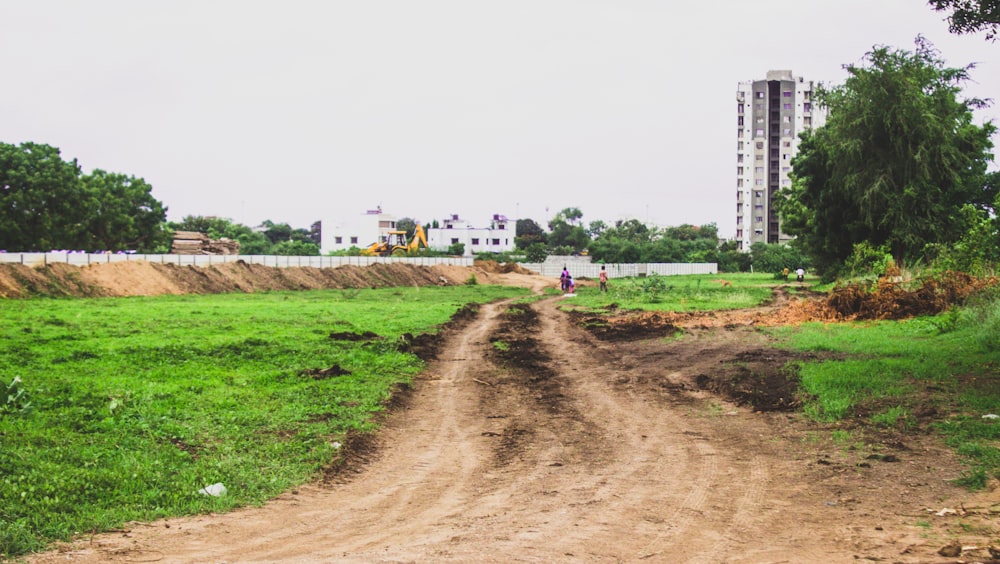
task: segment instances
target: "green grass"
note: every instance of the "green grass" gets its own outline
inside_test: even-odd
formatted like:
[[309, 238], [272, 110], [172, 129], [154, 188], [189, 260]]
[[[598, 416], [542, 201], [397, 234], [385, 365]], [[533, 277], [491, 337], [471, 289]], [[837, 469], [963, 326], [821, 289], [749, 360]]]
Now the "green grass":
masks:
[[938, 316], [891, 322], [846, 323], [828, 325], [815, 323], [771, 329], [786, 348], [821, 353], [835, 353], [832, 359], [799, 363], [805, 413], [814, 419], [827, 422], [850, 419], [877, 426], [907, 429], [914, 425], [913, 408], [932, 407], [946, 418], [932, 426], [968, 461], [970, 471], [959, 481], [970, 488], [982, 488], [989, 477], [1000, 477], [1000, 420], [982, 416], [1000, 413], [1000, 347], [992, 347], [993, 329], [1000, 314], [993, 304], [983, 304], [984, 311], [968, 308], [960, 313], [958, 322], [953, 311]]
[[[661, 311], [701, 311], [744, 308], [760, 305], [772, 297], [772, 288], [778, 284], [773, 275], [755, 274], [719, 274], [713, 275], [652, 276], [636, 278], [623, 278], [610, 280], [608, 292], [602, 294], [597, 287], [578, 287], [570, 305], [578, 308], [598, 310], [615, 303], [621, 309]], [[721, 284], [720, 280], [729, 281], [729, 285]]]
[[[464, 284], [456, 287], [173, 296], [137, 298], [0, 300], [0, 334], [5, 350], [0, 357], [0, 393], [17, 377], [22, 394], [0, 411], [0, 555], [16, 556], [78, 533], [116, 528], [129, 521], [224, 510], [264, 501], [315, 476], [338, 459], [338, 446], [350, 433], [370, 431], [388, 396], [422, 369], [422, 361], [397, 346], [402, 334], [432, 333], [464, 304], [525, 295], [524, 289]], [[222, 482], [229, 492], [218, 498], [197, 494], [200, 487]], [[377, 333], [378, 339], [355, 341], [329, 338], [332, 333]]]

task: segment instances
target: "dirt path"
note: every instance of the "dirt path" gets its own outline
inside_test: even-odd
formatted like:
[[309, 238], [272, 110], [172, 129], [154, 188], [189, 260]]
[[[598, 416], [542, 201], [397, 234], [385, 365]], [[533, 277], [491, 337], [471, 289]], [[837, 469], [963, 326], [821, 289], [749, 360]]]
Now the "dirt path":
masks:
[[525, 307], [507, 302], [482, 307], [474, 323], [446, 335], [442, 354], [416, 382], [404, 406], [389, 417], [371, 459], [349, 474], [288, 493], [261, 508], [133, 526], [129, 532], [99, 535], [33, 558], [32, 562], [238, 562], [263, 561], [392, 562], [858, 562], [953, 562], [936, 553], [953, 535], [981, 548], [965, 556], [985, 555], [985, 544], [994, 533], [989, 515], [936, 515], [932, 511], [974, 500], [947, 483], [961, 470], [954, 458], [929, 439], [884, 446], [875, 460], [869, 450], [828, 443], [829, 430], [819, 429], [792, 413], [752, 411], [711, 395], [705, 379], [723, 363], [739, 359], [760, 362], [762, 335], [746, 327], [696, 330], [681, 340], [601, 341], [571, 322], [559, 308], [562, 298], [550, 298]]

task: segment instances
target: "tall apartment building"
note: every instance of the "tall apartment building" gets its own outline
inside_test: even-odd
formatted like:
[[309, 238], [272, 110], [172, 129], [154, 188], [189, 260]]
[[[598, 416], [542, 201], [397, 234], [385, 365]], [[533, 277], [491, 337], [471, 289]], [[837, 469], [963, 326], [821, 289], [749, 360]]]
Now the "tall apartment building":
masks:
[[782, 243], [792, 239], [782, 232], [778, 215], [772, 206], [774, 195], [781, 189], [790, 185], [791, 160], [797, 149], [799, 133], [805, 129], [821, 126], [825, 120], [825, 110], [813, 104], [813, 82], [794, 76], [790, 70], [768, 71], [765, 80], [753, 80], [739, 83], [737, 91], [737, 125], [738, 129], [737, 158], [737, 199], [736, 238], [739, 250], [749, 250], [751, 244], [758, 242]]

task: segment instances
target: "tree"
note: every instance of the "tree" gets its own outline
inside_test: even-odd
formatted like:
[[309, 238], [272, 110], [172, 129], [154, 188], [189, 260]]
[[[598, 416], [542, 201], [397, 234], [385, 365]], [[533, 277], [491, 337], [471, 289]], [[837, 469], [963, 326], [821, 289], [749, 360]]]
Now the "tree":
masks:
[[520, 250], [525, 250], [535, 244], [540, 243], [544, 245], [547, 241], [547, 236], [545, 231], [533, 219], [518, 219], [516, 222], [515, 247]]
[[929, 4], [937, 11], [951, 10], [951, 15], [947, 17], [950, 32], [957, 34], [972, 33], [986, 31], [986, 40], [996, 40], [1000, 28], [1000, 0], [930, 0]]
[[585, 228], [580, 223], [583, 213], [577, 208], [565, 208], [556, 215], [549, 223], [548, 245], [554, 254], [577, 253], [584, 251], [592, 241]]
[[965, 226], [959, 211], [964, 204], [982, 200], [994, 126], [990, 121], [979, 127], [972, 122], [972, 110], [985, 104], [977, 99], [959, 100], [960, 87], [973, 67], [947, 68], [931, 44], [918, 35], [915, 52], [878, 47], [864, 56], [867, 65], [846, 67], [850, 76], [842, 86], [817, 90], [818, 101], [829, 109], [825, 126], [802, 134], [799, 150], [792, 162], [792, 186], [777, 193], [775, 203], [783, 220], [783, 231], [796, 236], [820, 272], [835, 269], [851, 254], [853, 245], [866, 240], [873, 246], [887, 245], [899, 265], [918, 258], [927, 243], [952, 241], [960, 237]]
[[318, 256], [320, 252], [319, 246], [311, 242], [297, 241], [288, 240], [279, 242], [272, 247], [269, 254], [283, 256]]
[[410, 240], [414, 235], [416, 226], [418, 222], [414, 219], [409, 217], [404, 217], [396, 220], [396, 230], [405, 231], [406, 233], [407, 240]]
[[85, 248], [88, 215], [86, 194], [80, 183], [81, 170], [76, 161], [67, 162], [62, 159], [58, 148], [42, 144], [24, 143], [19, 146], [0, 143], [0, 249], [11, 251], [47, 251], [55, 249], [79, 250]]
[[88, 216], [86, 248], [113, 251], [135, 250], [142, 253], [147, 253], [165, 249], [169, 246], [169, 233], [165, 230], [166, 208], [151, 195], [152, 187], [141, 178], [96, 169], [81, 179], [88, 198], [87, 208]]

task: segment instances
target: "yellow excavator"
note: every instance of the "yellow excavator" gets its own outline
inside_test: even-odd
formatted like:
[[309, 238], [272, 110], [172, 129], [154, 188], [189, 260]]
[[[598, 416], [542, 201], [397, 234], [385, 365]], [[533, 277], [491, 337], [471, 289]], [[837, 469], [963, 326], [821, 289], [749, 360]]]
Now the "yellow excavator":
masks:
[[400, 256], [414, 253], [420, 248], [421, 244], [425, 249], [429, 248], [425, 233], [421, 225], [417, 224], [415, 228], [413, 237], [408, 243], [406, 239], [406, 231], [389, 231], [381, 240], [374, 243], [362, 250], [362, 255], [369, 256]]

